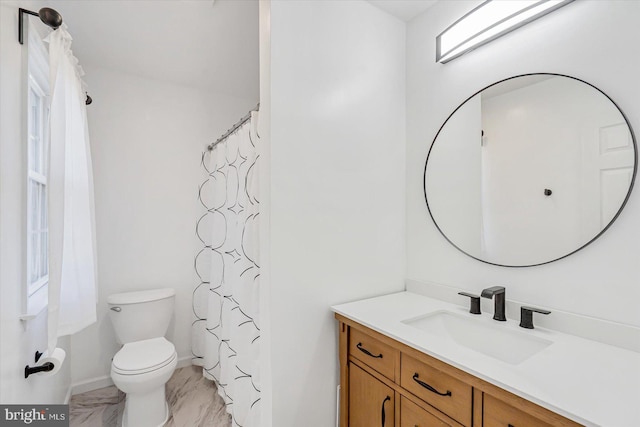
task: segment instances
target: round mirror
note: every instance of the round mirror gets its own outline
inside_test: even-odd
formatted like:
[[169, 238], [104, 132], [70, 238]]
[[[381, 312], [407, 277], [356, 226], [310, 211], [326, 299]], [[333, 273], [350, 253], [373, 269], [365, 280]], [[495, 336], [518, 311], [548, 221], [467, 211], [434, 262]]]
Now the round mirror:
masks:
[[575, 78], [554, 74], [531, 74], [510, 78], [491, 85], [471, 96], [452, 113], [439, 130], [430, 149], [425, 166], [424, 187], [428, 209], [437, 227], [446, 239], [465, 254], [486, 263], [512, 267], [544, 264], [568, 256], [592, 242], [612, 224], [624, 206], [632, 189], [637, 167], [637, 146], [632, 130], [623, 113], [609, 97], [594, 86]]

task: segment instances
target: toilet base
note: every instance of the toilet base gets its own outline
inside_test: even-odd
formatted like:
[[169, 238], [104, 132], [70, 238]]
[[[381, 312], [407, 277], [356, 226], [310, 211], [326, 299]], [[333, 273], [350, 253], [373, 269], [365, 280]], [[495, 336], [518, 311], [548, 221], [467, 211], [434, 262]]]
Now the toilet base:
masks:
[[169, 415], [169, 408], [165, 396], [165, 389], [164, 385], [158, 389], [151, 392], [143, 393], [134, 393], [126, 394], [125, 401], [125, 407], [122, 422], [122, 427], [162, 427], [168, 421]]

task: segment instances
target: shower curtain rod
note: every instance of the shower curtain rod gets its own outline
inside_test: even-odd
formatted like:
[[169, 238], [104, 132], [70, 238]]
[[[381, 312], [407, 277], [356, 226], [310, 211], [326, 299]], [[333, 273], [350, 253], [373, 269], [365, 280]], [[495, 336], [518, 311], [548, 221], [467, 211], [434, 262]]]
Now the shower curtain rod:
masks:
[[[22, 46], [24, 43], [24, 14], [32, 16], [38, 16], [42, 22], [53, 30], [57, 30], [62, 25], [63, 21], [62, 16], [54, 9], [46, 7], [40, 9], [38, 13], [25, 9], [19, 7], [18, 34], [18, 41]], [[87, 92], [86, 95], [85, 104], [89, 106], [92, 102], [92, 99]]]
[[216, 141], [212, 143], [207, 146], [207, 150], [210, 151], [217, 145], [225, 140], [239, 128], [248, 121], [251, 117], [251, 113], [255, 111], [259, 111], [260, 104], [258, 103], [255, 108], [250, 111], [220, 137]]

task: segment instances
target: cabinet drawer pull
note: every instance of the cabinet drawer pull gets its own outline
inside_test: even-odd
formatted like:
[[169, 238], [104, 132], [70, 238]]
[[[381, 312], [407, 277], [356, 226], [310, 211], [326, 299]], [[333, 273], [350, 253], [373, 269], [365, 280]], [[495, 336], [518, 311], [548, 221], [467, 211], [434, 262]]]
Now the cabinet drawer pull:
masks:
[[386, 416], [385, 411], [385, 403], [390, 400], [390, 397], [388, 396], [383, 400], [382, 405], [382, 410], [381, 415], [382, 427], [386, 426], [385, 425], [385, 420]]
[[418, 379], [419, 377], [418, 373], [413, 374], [413, 380], [423, 387], [427, 389], [432, 392], [441, 396], [452, 396], [452, 392], [447, 390], [444, 394], [440, 392], [430, 385]]
[[363, 347], [362, 348], [362, 344], [359, 342], [356, 346], [360, 351], [371, 357], [376, 358], [383, 358], [383, 356], [382, 354], [376, 355], [374, 355]]

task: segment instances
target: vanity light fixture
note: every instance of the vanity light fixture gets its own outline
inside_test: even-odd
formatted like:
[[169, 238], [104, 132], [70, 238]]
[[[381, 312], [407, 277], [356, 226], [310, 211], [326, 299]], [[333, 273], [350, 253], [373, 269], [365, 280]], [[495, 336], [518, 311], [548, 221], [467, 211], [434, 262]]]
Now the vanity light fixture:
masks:
[[559, 8], [574, 0], [487, 0], [461, 18], [436, 37], [436, 62], [445, 63], [530, 22]]

